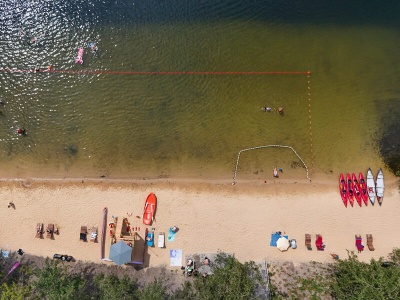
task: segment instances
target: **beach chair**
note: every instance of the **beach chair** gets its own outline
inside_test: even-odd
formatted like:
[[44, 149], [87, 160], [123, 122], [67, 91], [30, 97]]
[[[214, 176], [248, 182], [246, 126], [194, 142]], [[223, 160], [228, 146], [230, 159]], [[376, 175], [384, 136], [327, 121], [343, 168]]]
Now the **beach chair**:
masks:
[[87, 242], [87, 226], [81, 226], [80, 235], [80, 240], [84, 240], [82, 241]]
[[311, 235], [309, 234], [305, 234], [305, 244], [308, 250], [312, 250], [311, 243]]
[[165, 246], [165, 234], [164, 232], [160, 232], [158, 236], [158, 247], [160, 248], [164, 248]]
[[90, 240], [92, 242], [96, 242], [97, 240], [98, 232], [98, 228], [96, 227], [92, 227], [91, 231]]
[[35, 238], [40, 238], [42, 236], [43, 232], [43, 223], [37, 223], [37, 227], [36, 234]]
[[364, 245], [362, 243], [362, 239], [361, 235], [355, 235], [355, 244], [357, 248], [359, 254], [360, 253], [364, 250]]
[[373, 239], [372, 234], [368, 234], [366, 235], [367, 241], [367, 245], [370, 251], [374, 251], [375, 250], [373, 244]]
[[54, 224], [48, 224], [47, 228], [46, 229], [46, 236], [47, 238], [51, 238], [53, 237], [54, 229]]

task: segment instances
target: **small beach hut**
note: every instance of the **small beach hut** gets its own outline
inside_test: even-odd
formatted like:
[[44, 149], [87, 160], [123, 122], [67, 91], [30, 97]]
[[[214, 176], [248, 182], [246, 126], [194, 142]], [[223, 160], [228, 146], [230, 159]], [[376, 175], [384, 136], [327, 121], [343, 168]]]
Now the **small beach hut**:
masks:
[[111, 244], [110, 250], [109, 259], [119, 266], [120, 266], [131, 261], [132, 253], [132, 247], [128, 246], [124, 241], [121, 241], [112, 245]]

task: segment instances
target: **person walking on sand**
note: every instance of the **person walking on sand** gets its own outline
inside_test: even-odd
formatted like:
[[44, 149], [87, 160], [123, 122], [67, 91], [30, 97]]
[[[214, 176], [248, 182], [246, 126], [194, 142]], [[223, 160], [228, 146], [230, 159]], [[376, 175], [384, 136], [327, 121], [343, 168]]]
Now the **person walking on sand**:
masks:
[[338, 260], [339, 259], [339, 255], [335, 254], [329, 254], [331, 255], [333, 259]]

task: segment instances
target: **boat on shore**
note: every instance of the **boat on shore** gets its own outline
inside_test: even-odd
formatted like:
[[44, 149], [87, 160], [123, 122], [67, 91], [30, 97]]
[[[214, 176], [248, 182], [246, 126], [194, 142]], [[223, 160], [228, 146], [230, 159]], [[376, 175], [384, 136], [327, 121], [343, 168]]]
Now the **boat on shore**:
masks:
[[348, 197], [347, 193], [346, 182], [345, 182], [343, 174], [341, 172], [339, 180], [339, 188], [342, 200], [345, 206], [346, 208], [348, 204]]
[[362, 206], [362, 202], [361, 193], [359, 188], [359, 184], [356, 176], [353, 172], [352, 174], [352, 178], [354, 190], [354, 195], [356, 199], [356, 200], [360, 207]]
[[143, 216], [142, 220], [144, 225], [151, 225], [154, 220], [154, 215], [156, 210], [157, 200], [157, 199], [154, 193], [150, 193], [146, 199], [144, 206]]
[[368, 168], [367, 175], [367, 180], [366, 185], [367, 183], [367, 188], [368, 196], [372, 205], [374, 205], [376, 197], [375, 187], [375, 183], [374, 178], [372, 172], [370, 168]]
[[364, 202], [365, 206], [369, 205], [368, 204], [368, 199], [367, 186], [363, 175], [361, 171], [359, 174], [359, 187], [361, 195], [361, 197]]
[[354, 202], [354, 189], [353, 182], [349, 173], [348, 172], [346, 177], [347, 185], [347, 193], [348, 199], [350, 203], [351, 206], [353, 206]]
[[376, 194], [379, 205], [383, 205], [382, 204], [384, 193], [384, 179], [382, 169], [380, 168], [377, 174], [376, 183]]

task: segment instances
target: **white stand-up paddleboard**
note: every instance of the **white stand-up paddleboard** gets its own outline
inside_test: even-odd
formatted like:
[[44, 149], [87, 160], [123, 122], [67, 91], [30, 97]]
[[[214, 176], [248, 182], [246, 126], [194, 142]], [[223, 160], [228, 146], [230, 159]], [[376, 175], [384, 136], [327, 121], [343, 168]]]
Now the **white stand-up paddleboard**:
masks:
[[375, 187], [375, 183], [373, 175], [371, 170], [369, 167], [366, 178], [367, 188], [367, 190], [370, 201], [372, 205], [374, 205], [376, 196]]
[[379, 205], [383, 205], [382, 204], [384, 193], [384, 179], [382, 169], [380, 168], [377, 175], [376, 182], [376, 192], [377, 198]]

